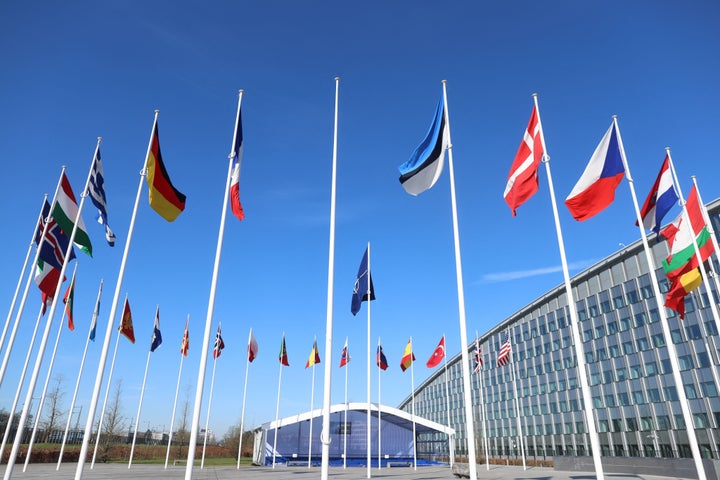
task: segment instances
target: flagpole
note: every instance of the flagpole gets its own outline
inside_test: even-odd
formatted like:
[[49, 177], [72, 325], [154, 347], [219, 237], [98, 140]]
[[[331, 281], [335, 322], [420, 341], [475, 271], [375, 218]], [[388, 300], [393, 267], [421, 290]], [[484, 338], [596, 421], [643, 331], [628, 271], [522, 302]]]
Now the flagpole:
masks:
[[[380, 366], [379, 358], [376, 358], [376, 362], [378, 367], [378, 469], [380, 470], [382, 467], [381, 462], [382, 458], [381, 447], [381, 428], [382, 424], [381, 419], [381, 374], [382, 370]], [[381, 345], [380, 337], [378, 337], [378, 356], [379, 356]]]
[[149, 364], [151, 356], [152, 351], [149, 351], [147, 357], [145, 370], [140, 395], [134, 430], [132, 443], [130, 452], [128, 465], [128, 469], [131, 468], [134, 452], [139, 424], [142, 405], [146, 383], [147, 375], [149, 368]]
[[414, 363], [413, 359], [414, 353], [412, 338], [410, 336], [411, 368], [411, 386], [412, 402], [411, 407], [412, 415], [413, 437], [413, 462], [414, 470], [417, 470], [417, 459], [416, 436], [415, 407], [414, 379]]
[[[482, 353], [480, 349], [480, 369], [478, 373], [479, 392], [480, 396], [481, 418], [483, 427], [483, 431], [486, 466], [486, 471], [489, 471], [489, 449], [486, 425], [486, 412], [485, 414], [486, 404], [484, 394], [482, 373], [484, 369], [482, 367], [483, 364], [482, 359]], [[479, 343], [477, 331], [476, 332], [476, 345], [479, 349]]]
[[[147, 161], [152, 145], [153, 133], [151, 133], [142, 169], [141, 168], [139, 182], [127, 236], [110, 311], [108, 318], [103, 345], [100, 357], [84, 432], [82, 445], [78, 460], [75, 476], [75, 480], [81, 480], [86, 460], [88, 448], [93, 426], [95, 413], [100, 392], [115, 317], [128, 255], [131, 242], [144, 179], [147, 174]], [[154, 122], [151, 132], [155, 132], [159, 111], [155, 110]], [[102, 424], [101, 420], [98, 429], [97, 436], [99, 441]], [[110, 385], [111, 375], [108, 379], [108, 389]], [[93, 456], [93, 465], [97, 447]]]
[[597, 480], [604, 480], [604, 473], [601, 458], [601, 446], [593, 414], [592, 397], [585, 364], [584, 348], [580, 334], [580, 325], [570, 279], [564, 244], [550, 167], [550, 157], [547, 151], [539, 110], [537, 94], [532, 94], [537, 112], [543, 150], [543, 162], [545, 166], [555, 225], [559, 251], [561, 260], [567, 302], [571, 320], [573, 342], [577, 364], [577, 371], [580, 378], [584, 415], [590, 438], [592, 456]]
[[[446, 400], [447, 420], [447, 425], [449, 429], [451, 427], [450, 418], [450, 403], [449, 386], [449, 382], [447, 364], [447, 356], [446, 347], [447, 343], [445, 339], [445, 334], [443, 333], [442, 339], [444, 351], [443, 352], [444, 367], [445, 387]], [[448, 448], [449, 464], [452, 469], [454, 460], [454, 451], [451, 451], [451, 436], [448, 431]]]
[[370, 241], [367, 244], [367, 264], [368, 284], [367, 319], [367, 377], [366, 381], [367, 395], [367, 431], [366, 435], [367, 451], [367, 479], [371, 478], [371, 348], [370, 344], [371, 340], [370, 336], [371, 330], [371, 293], [372, 288], [371, 271], [371, 262]]
[[[309, 426], [308, 449], [308, 468], [311, 468], [312, 442], [313, 421], [314, 399], [315, 368], [315, 362], [312, 366], [311, 383], [311, 390], [310, 413]], [[315, 347], [316, 343], [315, 339], [312, 355], [317, 354]]]
[[[673, 342], [665, 308], [661, 300], [662, 296], [659, 287], [654, 262], [647, 239], [634, 188], [634, 182], [630, 173], [629, 166], [625, 154], [622, 138], [620, 134], [616, 115], [613, 115], [613, 123], [617, 134], [617, 138], [628, 181], [640, 232], [652, 285], [658, 310], [660, 317], [663, 334], [666, 340], [670, 362], [671, 362], [673, 378], [675, 382], [679, 400], [685, 423], [688, 427], [687, 431], [688, 439], [698, 475], [698, 480], [706, 480], [706, 476], [695, 430], [693, 426], [694, 422], [685, 390], [684, 385], [680, 371], [680, 367], [675, 346]], [[687, 219], [687, 212], [683, 209], [685, 218]]]
[[214, 381], [216, 369], [217, 359], [214, 354], [213, 356], [215, 357], [213, 361], [213, 366], [211, 379], [211, 383], [208, 401], [208, 406], [206, 416], [206, 420], [204, 436], [202, 453], [200, 467], [202, 469], [204, 468], [204, 464], [208, 433], [210, 416], [212, 401], [214, 386]]
[[516, 380], [515, 364], [513, 361], [512, 348], [509, 353], [509, 361], [511, 369], [511, 379], [513, 386], [513, 391], [516, 414], [516, 421], [518, 432], [518, 439], [524, 471], [527, 470], [526, 463], [524, 443], [524, 438], [521, 419], [521, 413], [518, 395]]
[[73, 412], [79, 389], [81, 379], [90, 339], [90, 334], [96, 325], [97, 318], [99, 314], [99, 308], [102, 291], [103, 281], [101, 278], [97, 298], [84, 348], [82, 357], [73, 395], [68, 413], [68, 417], [58, 458], [58, 462], [56, 467], [56, 471], [59, 470], [61, 464], [68, 435]]
[[244, 419], [246, 403], [246, 397], [248, 381], [250, 359], [249, 361], [249, 353], [250, 345], [252, 337], [252, 329], [251, 327], [248, 339], [248, 355], [246, 359], [246, 365], [245, 378], [243, 392], [243, 400], [241, 412], [240, 435], [239, 439], [238, 454], [237, 469], [241, 468], [240, 467], [241, 457], [241, 452], [242, 442], [244, 430]]
[[[272, 459], [272, 468], [275, 469], [276, 459], [277, 434], [279, 427], [278, 425], [279, 421], [279, 417], [280, 395], [281, 389], [282, 369], [283, 365], [282, 360], [283, 351], [281, 347], [281, 352], [280, 365], [278, 385], [278, 390], [276, 406], [275, 426], [273, 446]], [[284, 346], [284, 331], [283, 334], [283, 341], [282, 345]]]
[[42, 316], [42, 310], [45, 306], [42, 306], [38, 314], [26, 355], [23, 367], [22, 368], [15, 395], [12, 405], [8, 413], [8, 418], [6, 427], [2, 442], [0, 445], [0, 459], [4, 452], [9, 436], [16, 410], [22, 390], [25, 377], [29, 364], [33, 348], [36, 338]]
[[[179, 369], [178, 377], [176, 387], [172, 412], [171, 419], [166, 456], [164, 468], [167, 469], [173, 434], [173, 430], [179, 391], [184, 358], [185, 356], [181, 350], [181, 359]], [[187, 332], [189, 321], [189, 313], [186, 319], [186, 330]], [[183, 335], [183, 339], [185, 338]]]
[[[34, 228], [31, 240], [30, 240], [22, 268], [10, 306], [2, 332], [0, 335], [0, 350], [2, 350], [15, 306], [22, 284], [22, 280], [27, 270], [29, 260], [38, 230], [38, 226], [44, 226], [43, 210], [49, 194], [44, 194], [40, 211], [38, 214], [38, 223]], [[31, 278], [33, 269], [31, 267]]]
[[[64, 308], [55, 342], [42, 391], [40, 397], [40, 401], [38, 406], [31, 436], [28, 444], [28, 448], [23, 468], [23, 472], [25, 472], [30, 458], [40, 419], [45, 400], [46, 395], [50, 380], [60, 339], [63, 329], [63, 325], [66, 314], [66, 310]], [[74, 266], [70, 289], [74, 284], [78, 263], [77, 261]]]
[[[344, 418], [343, 437], [344, 441], [343, 450], [343, 468], [345, 469], [347, 466], [346, 460], [347, 454], [347, 424], [348, 402], [348, 372], [349, 366], [346, 360], [345, 369], [345, 386], [344, 390], [345, 404]], [[349, 361], [349, 350], [346, 350], [345, 354]], [[347, 348], [348, 342], [348, 337], [347, 336], [345, 344]], [[368, 305], [370, 303], [368, 300]]]
[[4, 480], [8, 480], [12, 477], [13, 470], [23, 435], [23, 431], [32, 399], [52, 324], [53, 319], [62, 287], [62, 283], [73, 247], [73, 243], [78, 229], [78, 223], [81, 218], [82, 209], [87, 195], [87, 191], [94, 165], [94, 161], [97, 155], [102, 138], [98, 137], [96, 148], [91, 163], [81, 196], [65, 256], [52, 304], [47, 318], [43, 334], [37, 354], [36, 360], [27, 393], [25, 403], [23, 407], [13, 445], [4, 474]]
[[185, 480], [191, 480], [197, 441], [198, 428], [202, 403], [205, 375], [213, 315], [220, 260], [222, 249], [231, 178], [239, 116], [244, 90], [238, 90], [238, 116], [236, 116], [235, 134], [233, 136], [232, 149], [229, 155], [229, 161], [221, 216], [210, 290], [206, 319], [201, 350], [199, 369], [194, 404], [185, 475]]
[[[710, 234], [710, 237], [714, 247], [716, 256], [720, 256], [720, 247], [716, 238], [714, 230], [711, 223], [706, 209], [701, 197], [695, 176], [691, 176], [691, 178], [695, 187], [701, 212], [703, 215], [703, 219], [707, 227]], [[715, 270], [713, 262], [709, 262], [709, 264], [717, 291], [720, 292], [720, 286], [718, 280], [717, 274]]]
[[324, 385], [322, 413], [323, 417], [321, 435], [322, 450], [321, 473], [321, 480], [328, 480], [329, 466], [330, 426], [332, 356], [333, 308], [334, 268], [335, 233], [336, 194], [337, 158], [338, 116], [339, 84], [340, 78], [335, 76], [335, 88], [334, 124], [332, 170], [331, 193], [330, 224], [328, 262], [328, 287], [326, 321], [326, 335], [325, 342], [326, 362], [324, 372]]
[[477, 473], [475, 451], [475, 440], [473, 424], [471, 390], [471, 385], [468, 367], [469, 361], [467, 350], [468, 345], [464, 296], [459, 235], [458, 221], [453, 162], [452, 145], [450, 134], [449, 109], [447, 99], [446, 80], [442, 80], [445, 110], [444, 114], [448, 132], [448, 164], [450, 181], [455, 257], [459, 314], [463, 384], [463, 396], [465, 411], [465, 417], [467, 437], [467, 445], [470, 480], [477, 480]]
[[[29, 288], [34, 276], [34, 270], [39, 258], [41, 250], [46, 240], [46, 236], [50, 222], [43, 219], [44, 223], [40, 240], [37, 246], [35, 255], [25, 286], [18, 310], [16, 314], [7, 347], [5, 351], [2, 363], [0, 367], [0, 387], [2, 384], [16, 335], [29, 292]], [[52, 208], [54, 206], [66, 167], [64, 164], [61, 168], [61, 174], [58, 180], [51, 204], [50, 212]]]

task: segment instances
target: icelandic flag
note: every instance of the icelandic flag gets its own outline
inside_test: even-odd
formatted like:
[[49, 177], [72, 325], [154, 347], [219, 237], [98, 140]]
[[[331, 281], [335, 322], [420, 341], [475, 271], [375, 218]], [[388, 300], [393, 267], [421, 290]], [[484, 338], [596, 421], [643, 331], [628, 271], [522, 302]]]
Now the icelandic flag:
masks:
[[412, 195], [417, 195], [429, 189], [435, 184], [442, 172], [444, 163], [445, 152], [449, 145], [449, 129], [446, 122], [444, 101], [442, 97], [438, 104], [433, 121], [425, 138], [412, 154], [409, 160], [398, 167], [401, 174], [399, 180], [406, 192]]
[[[675, 190], [669, 163], [669, 157], [666, 155], [658, 176], [647, 197], [643, 205], [641, 212], [641, 216], [643, 220], [644, 229], [653, 231], [659, 236], [660, 229], [662, 220], [671, 208], [678, 202], [679, 198]], [[634, 224], [638, 225], [637, 220]]]
[[242, 156], [242, 148], [243, 138], [242, 129], [241, 110], [239, 107], [233, 146], [233, 150], [230, 155], [232, 159], [232, 166], [230, 190], [231, 208], [234, 215], [241, 221], [244, 219], [244, 211], [240, 201], [239, 181]]
[[615, 190], [625, 174], [624, 161], [619, 144], [619, 132], [614, 121], [595, 150], [583, 174], [564, 202], [574, 218], [579, 221], [583, 221], [597, 214], [606, 208], [614, 199]]

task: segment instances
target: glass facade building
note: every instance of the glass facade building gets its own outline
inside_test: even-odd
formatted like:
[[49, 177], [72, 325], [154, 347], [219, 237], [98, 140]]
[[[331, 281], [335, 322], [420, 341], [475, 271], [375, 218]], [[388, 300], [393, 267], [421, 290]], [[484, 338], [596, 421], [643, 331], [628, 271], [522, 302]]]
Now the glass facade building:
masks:
[[[712, 279], [686, 297], [686, 313], [684, 321], [673, 311], [666, 308], [672, 338], [664, 337], [642, 242], [638, 240], [572, 278], [571, 283], [577, 311], [593, 405], [592, 415], [598, 431], [603, 456], [668, 457], [691, 457], [687, 429], [678, 399], [678, 388], [683, 388], [687, 396], [701, 452], [704, 458], [720, 459], [720, 394], [718, 327], [710, 309], [708, 289], [717, 305], [718, 296]], [[490, 457], [520, 455], [518, 441], [521, 434], [529, 459], [566, 455], [590, 455], [590, 441], [587, 431], [565, 287], [560, 285], [503, 321], [480, 338], [484, 369], [471, 377], [475, 435], [479, 457], [484, 456], [483, 412]], [[447, 405], [444, 370], [439, 369], [416, 388], [415, 411], [417, 415], [442, 424], [447, 424]], [[467, 450], [461, 364], [461, 354], [448, 359], [450, 426], [457, 432], [456, 455], [466, 456]], [[505, 333], [509, 333], [512, 344], [512, 359], [509, 365], [498, 367], [496, 361]], [[683, 385], [675, 385], [666, 342], [673, 342], [677, 351]], [[655, 265], [659, 266], [668, 253], [666, 241], [658, 243], [649, 238]], [[708, 206], [714, 233], [720, 229], [720, 200], [716, 200]], [[660, 266], [656, 271], [663, 297], [670, 287]], [[411, 411], [410, 395], [398, 408]], [[474, 343], [468, 347], [472, 362]], [[522, 433], [516, 427], [519, 415]], [[444, 447], [427, 439], [427, 444]]]

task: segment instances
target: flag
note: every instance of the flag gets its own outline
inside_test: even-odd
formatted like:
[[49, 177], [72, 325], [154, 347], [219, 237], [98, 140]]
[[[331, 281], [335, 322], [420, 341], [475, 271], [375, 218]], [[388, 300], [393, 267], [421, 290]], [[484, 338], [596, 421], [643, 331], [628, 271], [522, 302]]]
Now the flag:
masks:
[[[46, 200], [42, 212], [43, 224], [38, 226], [38, 230], [36, 230], [35, 243], [39, 247], [45, 220], [47, 223], [47, 228], [45, 231], [45, 239], [40, 247], [39, 258], [49, 265], [61, 271], [64, 261], [64, 257], [69, 245], [69, 238], [62, 230], [55, 219], [50, 216], [50, 205]], [[75, 258], [74, 249], [70, 249], [70, 254], [69, 261]]]
[[376, 357], [376, 363], [379, 368], [383, 370], [387, 370], [388, 366], [387, 360], [381, 345], [378, 345]]
[[305, 368], [307, 368], [316, 364], [321, 363], [320, 357], [318, 352], [316, 340], [314, 340], [314, 343], [307, 362], [306, 363]]
[[624, 176], [624, 163], [619, 144], [619, 132], [614, 121], [595, 150], [583, 174], [565, 201], [567, 207], [574, 218], [579, 221], [583, 221], [597, 214], [608, 206], [614, 199], [615, 190]]
[[[641, 210], [641, 216], [645, 230], [650, 230], [655, 232], [659, 236], [660, 228], [662, 220], [670, 209], [676, 204], [679, 198], [675, 190], [669, 163], [669, 157], [666, 155], [658, 175], [645, 201]], [[635, 226], [639, 225], [636, 219]]]
[[510, 170], [503, 195], [512, 212], [512, 216], [516, 215], [516, 209], [538, 191], [538, 168], [544, 153], [541, 128], [537, 106], [534, 106], [526, 131]]
[[258, 344], [255, 338], [251, 328], [250, 332], [248, 344], [248, 361], [251, 362], [257, 357], [258, 351]]
[[512, 351], [511, 344], [510, 335], [505, 333], [505, 341], [502, 346], [497, 357], [497, 367], [503, 366], [509, 363], [510, 359], [511, 349]]
[[131, 313], [129, 303], [127, 297], [126, 297], [123, 309], [121, 324], [119, 328], [119, 333], [125, 336], [131, 343], [135, 344], [135, 339]]
[[672, 282], [670, 289], [666, 294], [665, 305], [678, 313], [681, 319], [684, 319], [685, 313], [685, 296], [692, 291], [700, 286], [702, 282], [702, 277], [698, 268], [690, 268], [687, 272], [680, 274], [676, 280]]
[[348, 348], [348, 339], [346, 338], [345, 344], [342, 350], [341, 354], [340, 363], [340, 367], [343, 367], [347, 365], [347, 364], [351, 359], [349, 355]]
[[40, 315], [42, 316], [46, 313], [47, 307], [48, 305], [52, 303], [52, 297], [48, 296], [45, 292], [41, 292], [41, 311]]
[[68, 319], [68, 328], [70, 331], [74, 331], [74, 324], [73, 311], [74, 297], [75, 277], [74, 273], [70, 284], [64, 296], [63, 301], [65, 304], [65, 309]]
[[278, 358], [281, 364], [285, 366], [289, 366], [288, 354], [287, 353], [284, 334], [283, 333], [280, 352]]
[[159, 320], [159, 305], [156, 309], [156, 313], [153, 330], [152, 338], [151, 342], [150, 351], [153, 352], [161, 345], [162, 341], [162, 337], [160, 329]]
[[400, 365], [403, 372], [408, 368], [409, 368], [415, 359], [412, 349], [412, 339], [410, 339], [407, 344], [403, 355], [401, 359]]
[[427, 368], [433, 368], [440, 364], [441, 361], [445, 358], [446, 352], [445, 343], [445, 339], [444, 334], [439, 343], [434, 351], [431, 356], [426, 363]]
[[231, 208], [233, 213], [238, 219], [242, 221], [245, 215], [240, 199], [239, 181], [240, 177], [240, 172], [242, 157], [242, 148], [243, 138], [242, 127], [241, 110], [239, 107], [232, 153], [231, 152], [232, 164], [230, 191]]
[[213, 350], [213, 356], [215, 360], [221, 355], [221, 351], [225, 348], [225, 345], [221, 335], [221, 326], [219, 323]]
[[189, 344], [189, 319], [190, 318], [186, 319], [186, 323], [184, 332], [181, 344], [180, 352], [182, 356], [186, 357], [188, 356]]
[[366, 249], [362, 259], [354, 285], [351, 303], [351, 311], [354, 316], [360, 311], [362, 301], [375, 300], [374, 287], [369, 269], [368, 256], [368, 247]]
[[172, 184], [162, 159], [159, 142], [157, 121], [155, 123], [151, 139], [151, 145], [147, 159], [147, 176], [146, 178], [149, 189], [149, 201], [150, 205], [161, 217], [170, 222], [174, 221], [185, 208], [186, 196], [177, 190]]
[[102, 164], [99, 147], [93, 162], [93, 167], [90, 176], [90, 180], [88, 186], [88, 193], [93, 204], [98, 210], [97, 220], [99, 224], [104, 225], [105, 228], [106, 240], [110, 246], [114, 246], [116, 238], [109, 226], [108, 222], [106, 197], [104, 189], [104, 177]]
[[446, 150], [449, 146], [449, 129], [446, 122], [444, 100], [441, 96], [436, 112], [429, 130], [426, 136], [419, 146], [413, 152], [408, 161], [399, 166], [400, 175], [399, 180], [406, 192], [412, 195], [417, 195], [429, 189], [435, 184], [442, 172]]
[[474, 359], [475, 365], [473, 373], [478, 373], [483, 367], [482, 351], [477, 338], [475, 344]]
[[55, 294], [60, 278], [60, 270], [52, 267], [41, 259], [38, 259], [36, 267], [36, 271], [34, 279], [40, 290], [51, 300]]
[[83, 221], [81, 216], [78, 217], [78, 205], [66, 174], [62, 172], [61, 183], [52, 212], [53, 217], [66, 235], [71, 235], [74, 225], [75, 218], [78, 218], [78, 224], [73, 242], [83, 251], [90, 256], [92, 256], [92, 245]]
[[100, 305], [102, 290], [103, 282], [101, 279], [98, 295], [92, 317], [91, 326], [89, 334], [89, 340], [95, 341], [97, 321], [99, 314]]

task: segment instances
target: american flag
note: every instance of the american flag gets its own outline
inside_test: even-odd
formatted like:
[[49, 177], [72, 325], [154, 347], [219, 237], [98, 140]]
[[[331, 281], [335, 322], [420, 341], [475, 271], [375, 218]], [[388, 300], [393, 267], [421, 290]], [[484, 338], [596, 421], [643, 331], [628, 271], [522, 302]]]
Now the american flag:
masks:
[[477, 373], [481, 370], [483, 366], [482, 351], [478, 339], [476, 339], [475, 344], [474, 359], [475, 363], [475, 367], [473, 371], [473, 373]]
[[511, 346], [510, 335], [506, 333], [505, 336], [505, 341], [501, 347], [497, 359], [497, 363], [498, 367], [503, 366], [509, 363], [511, 350]]

